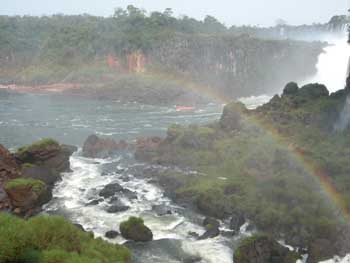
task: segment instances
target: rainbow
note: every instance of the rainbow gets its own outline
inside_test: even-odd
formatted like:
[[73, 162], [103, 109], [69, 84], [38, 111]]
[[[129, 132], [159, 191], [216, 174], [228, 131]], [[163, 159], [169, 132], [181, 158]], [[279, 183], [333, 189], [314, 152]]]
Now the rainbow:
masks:
[[[344, 222], [350, 222], [350, 214], [349, 209], [345, 201], [337, 190], [331, 179], [321, 167], [315, 162], [311, 160], [308, 160], [303, 151], [291, 143], [276, 130], [276, 128], [271, 125], [267, 125], [255, 117], [248, 116], [250, 117], [246, 119], [266, 131], [268, 135], [272, 137], [277, 144], [281, 145], [288, 150], [300, 165], [304, 168], [306, 172], [316, 180], [327, 198], [335, 205], [336, 210], [340, 212], [340, 220]], [[157, 76], [174, 82], [194, 92], [205, 96], [226, 105], [233, 100], [218, 93], [214, 89], [207, 85], [200, 84], [186, 78], [180, 78], [173, 75], [158, 73]]]

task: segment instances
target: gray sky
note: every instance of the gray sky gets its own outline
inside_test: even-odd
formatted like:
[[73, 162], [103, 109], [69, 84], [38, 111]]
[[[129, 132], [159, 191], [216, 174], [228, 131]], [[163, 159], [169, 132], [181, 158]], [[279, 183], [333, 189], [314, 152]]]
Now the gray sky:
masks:
[[291, 24], [310, 24], [314, 22], [326, 22], [335, 14], [345, 14], [349, 4], [350, 0], [0, 0], [0, 14], [5, 15], [45, 15], [58, 13], [71, 14], [76, 14], [87, 13], [95, 15], [108, 16], [112, 15], [115, 7], [125, 7], [130, 4], [146, 9], [148, 11], [163, 10], [168, 7], [172, 7], [176, 15], [185, 14], [200, 19], [209, 14], [216, 17], [227, 25], [237, 24], [266, 25], [273, 25], [277, 18], [282, 18]]

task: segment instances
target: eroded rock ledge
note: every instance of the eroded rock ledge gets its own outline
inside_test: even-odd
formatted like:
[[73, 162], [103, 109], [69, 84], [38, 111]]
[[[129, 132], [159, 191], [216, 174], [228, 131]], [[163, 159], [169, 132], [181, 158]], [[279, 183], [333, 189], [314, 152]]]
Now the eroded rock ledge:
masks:
[[52, 139], [44, 139], [30, 145], [20, 148], [16, 153], [12, 154], [4, 147], [0, 144], [0, 210], [8, 211], [26, 217], [33, 215], [40, 211], [41, 206], [51, 200], [52, 196], [52, 191], [55, 184], [60, 178], [60, 173], [70, 171], [70, 164], [69, 159], [73, 152], [77, 150], [75, 146], [61, 145]]

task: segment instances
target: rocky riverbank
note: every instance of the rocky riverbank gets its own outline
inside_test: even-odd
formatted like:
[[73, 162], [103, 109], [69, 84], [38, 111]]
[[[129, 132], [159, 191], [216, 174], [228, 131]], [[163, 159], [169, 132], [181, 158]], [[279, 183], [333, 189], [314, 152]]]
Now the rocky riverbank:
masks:
[[[143, 172], [141, 176], [148, 176], [156, 178], [158, 182], [174, 200], [181, 203], [190, 204], [204, 214], [223, 219], [233, 218], [237, 214], [250, 221], [261, 231], [268, 233], [276, 239], [282, 239], [292, 246], [307, 249], [309, 256], [308, 262], [315, 262], [331, 258], [336, 254], [344, 256], [349, 251], [347, 233], [349, 229], [347, 218], [348, 208], [343, 208], [333, 195], [343, 204], [347, 203], [346, 163], [348, 147], [346, 142], [349, 135], [348, 128], [340, 131], [335, 128], [346, 105], [346, 99], [349, 93], [348, 89], [342, 90], [330, 95], [325, 86], [316, 84], [300, 88], [294, 83], [290, 83], [285, 88], [282, 96], [276, 96], [268, 103], [254, 110], [248, 110], [240, 103], [233, 103], [226, 106], [220, 121], [206, 126], [195, 126], [183, 127], [176, 125], [170, 127], [166, 138], [159, 143], [157, 147], [152, 146], [136, 150], [136, 158], [155, 164], [154, 168]], [[329, 187], [334, 188], [335, 193], [326, 193]]]
[[9, 211], [15, 214], [25, 217], [29, 217], [36, 214], [41, 211], [41, 206], [51, 200], [52, 196], [52, 191], [56, 182], [60, 179], [60, 173], [70, 171], [70, 165], [69, 158], [78, 148], [66, 145], [61, 145], [55, 141], [50, 139], [44, 139], [30, 145], [20, 148], [15, 153], [11, 153], [4, 147], [0, 145], [0, 211]]

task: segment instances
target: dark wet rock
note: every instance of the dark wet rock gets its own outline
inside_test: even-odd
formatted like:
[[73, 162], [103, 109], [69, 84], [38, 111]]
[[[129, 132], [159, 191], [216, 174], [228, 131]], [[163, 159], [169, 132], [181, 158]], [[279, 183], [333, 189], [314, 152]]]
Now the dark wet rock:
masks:
[[117, 213], [126, 211], [130, 208], [129, 206], [121, 205], [113, 205], [107, 209], [107, 212], [110, 213]]
[[127, 149], [128, 145], [125, 141], [121, 141], [117, 143], [117, 142], [112, 139], [106, 138], [99, 138], [98, 136], [94, 135], [90, 135], [86, 140], [84, 143], [82, 153], [84, 157], [93, 158], [107, 158], [119, 151]]
[[186, 258], [185, 258], [183, 262], [184, 263], [200, 263], [202, 259], [200, 257], [194, 256], [190, 256]]
[[237, 263], [294, 263], [298, 260], [298, 255], [287, 248], [282, 246], [278, 242], [267, 236], [258, 234], [241, 241], [239, 246], [236, 250], [234, 254], [234, 262]]
[[235, 214], [233, 214], [230, 221], [230, 229], [236, 232], [239, 232], [240, 228], [245, 224], [245, 219], [243, 215], [239, 213]]
[[231, 231], [226, 230], [222, 230], [221, 232], [220, 230], [220, 233], [222, 236], [232, 238], [236, 233], [235, 231], [229, 230]]
[[105, 233], [105, 237], [110, 239], [114, 239], [120, 235], [119, 232], [115, 231], [111, 230], [113, 231], [109, 231]]
[[126, 221], [122, 222], [120, 225], [120, 230], [121, 234], [124, 238], [128, 240], [132, 240], [138, 242], [144, 242], [151, 241], [153, 238], [153, 234], [151, 230], [145, 225], [143, 219], [135, 217], [131, 217]]
[[137, 194], [134, 192], [128, 189], [123, 189], [122, 192], [125, 197], [131, 200], [133, 200], [137, 199]]
[[112, 183], [107, 185], [100, 191], [99, 196], [101, 196], [105, 198], [108, 198], [113, 196], [117, 193], [123, 191], [124, 188], [119, 184], [117, 183]]
[[103, 199], [95, 199], [91, 201], [90, 201], [85, 205], [88, 206], [92, 206], [97, 205], [101, 202], [103, 202]]
[[158, 216], [163, 216], [172, 214], [172, 210], [164, 205], [153, 205], [152, 208], [153, 212], [154, 210]]
[[74, 226], [75, 226], [79, 229], [84, 232], [86, 232], [86, 231], [82, 225], [80, 224], [74, 224]]
[[213, 238], [221, 234], [219, 229], [220, 223], [216, 219], [207, 217], [208, 218], [205, 218], [203, 222], [203, 226], [205, 227], [206, 231], [204, 234], [199, 237], [199, 240], [207, 239], [209, 238]]
[[188, 235], [193, 238], [197, 239], [201, 236], [197, 233], [195, 232], [190, 232], [192, 231], [188, 232]]

